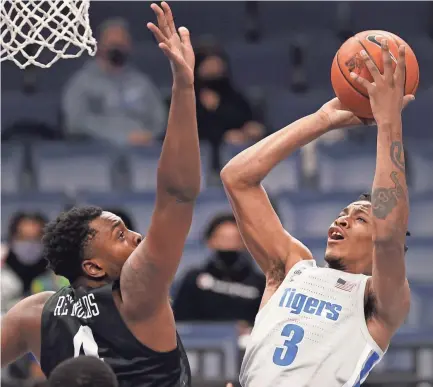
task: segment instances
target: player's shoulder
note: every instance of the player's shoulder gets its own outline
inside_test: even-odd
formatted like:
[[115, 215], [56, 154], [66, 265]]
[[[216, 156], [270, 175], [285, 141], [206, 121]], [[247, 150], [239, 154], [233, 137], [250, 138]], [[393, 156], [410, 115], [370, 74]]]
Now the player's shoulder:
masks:
[[9, 321], [16, 321], [16, 323], [21, 325], [25, 329], [31, 330], [40, 326], [42, 315], [43, 309], [45, 304], [49, 298], [53, 296], [54, 292], [46, 291], [25, 298], [20, 301], [16, 304], [7, 312], [6, 317]]
[[56, 293], [53, 291], [45, 291], [27, 297], [22, 300], [16, 304], [14, 308], [16, 307], [26, 313], [30, 313], [38, 311], [42, 312], [44, 306], [49, 299]]

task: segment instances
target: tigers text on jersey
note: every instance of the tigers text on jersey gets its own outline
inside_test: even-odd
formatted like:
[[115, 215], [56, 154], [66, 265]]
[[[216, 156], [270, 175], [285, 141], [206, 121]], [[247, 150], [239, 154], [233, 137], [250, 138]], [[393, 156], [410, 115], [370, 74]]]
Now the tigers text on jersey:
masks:
[[81, 355], [86, 355], [98, 357], [112, 368], [119, 382], [119, 387], [189, 387], [191, 383], [191, 377], [188, 360], [180, 339], [178, 335], [178, 346], [174, 351], [159, 353], [141, 344], [129, 330], [122, 318], [114, 302], [113, 295], [113, 290], [119, 286], [117, 282], [112, 285], [106, 285], [95, 289], [80, 287], [76, 289], [70, 286], [64, 287], [52, 296], [46, 303], [42, 312], [41, 367], [47, 377], [62, 360]]
[[368, 276], [352, 274], [328, 268], [318, 268], [314, 260], [298, 262], [289, 272], [280, 286], [257, 315], [241, 368], [240, 379], [242, 387], [285, 387], [289, 386], [304, 387], [348, 387], [359, 386], [366, 378], [371, 370], [380, 360], [384, 354], [369, 334], [364, 315], [364, 294]]

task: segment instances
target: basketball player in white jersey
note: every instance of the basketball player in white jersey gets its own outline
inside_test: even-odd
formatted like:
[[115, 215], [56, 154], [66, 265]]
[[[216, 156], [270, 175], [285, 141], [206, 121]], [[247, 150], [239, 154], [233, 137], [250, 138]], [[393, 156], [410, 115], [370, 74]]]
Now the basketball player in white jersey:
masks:
[[367, 195], [344, 208], [330, 226], [325, 258], [328, 264], [328, 268], [318, 268], [309, 249], [284, 230], [269, 201], [261, 182], [276, 165], [296, 150], [330, 130], [360, 125], [362, 121], [343, 108], [338, 98], [328, 102], [317, 112], [301, 119], [266, 138], [232, 159], [223, 170], [221, 175], [245, 243], [266, 276], [267, 285], [241, 368], [240, 381], [243, 387], [343, 387], [359, 386], [386, 351], [393, 335], [403, 322], [409, 310], [410, 292], [405, 272], [404, 254], [408, 217], [408, 198], [402, 140], [401, 110], [414, 96], [403, 96], [405, 79], [405, 48], [400, 46], [397, 66], [394, 73], [387, 43], [383, 42], [382, 47], [384, 70], [383, 76], [365, 52], [360, 53], [374, 80], [373, 84], [355, 74], [350, 75], [367, 88], [377, 128], [377, 159], [371, 197]]

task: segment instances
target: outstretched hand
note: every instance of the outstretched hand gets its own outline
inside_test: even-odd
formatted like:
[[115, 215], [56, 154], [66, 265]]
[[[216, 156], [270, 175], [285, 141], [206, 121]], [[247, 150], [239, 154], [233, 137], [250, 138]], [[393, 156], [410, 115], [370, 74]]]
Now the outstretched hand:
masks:
[[375, 119], [378, 124], [388, 123], [396, 119], [400, 119], [402, 110], [411, 101], [416, 98], [412, 95], [404, 95], [405, 91], [405, 72], [406, 68], [405, 53], [405, 46], [399, 46], [398, 57], [395, 71], [393, 71], [392, 59], [389, 49], [388, 42], [385, 38], [381, 43], [382, 55], [384, 71], [382, 75], [377, 67], [365, 50], [360, 51], [365, 64], [373, 78], [373, 82], [370, 82], [355, 73], [350, 74], [352, 78], [361, 85], [365, 87], [369, 95], [372, 112]]
[[153, 23], [148, 23], [147, 26], [154, 35], [158, 43], [159, 47], [169, 59], [173, 73], [174, 83], [179, 86], [191, 86], [194, 82], [194, 72], [195, 58], [193, 49], [191, 44], [189, 30], [181, 26], [177, 32], [170, 7], [166, 2], [162, 2], [161, 7], [153, 3], [151, 7], [157, 17], [158, 27]]

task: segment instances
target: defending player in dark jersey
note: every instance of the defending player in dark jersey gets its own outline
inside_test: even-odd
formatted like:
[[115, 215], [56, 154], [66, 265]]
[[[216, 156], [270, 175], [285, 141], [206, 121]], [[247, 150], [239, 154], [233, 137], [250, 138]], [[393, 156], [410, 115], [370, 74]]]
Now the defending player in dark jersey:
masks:
[[95, 207], [75, 208], [61, 215], [47, 227], [44, 239], [45, 256], [54, 272], [68, 278], [72, 286], [64, 288], [57, 293], [45, 292], [24, 299], [11, 309], [2, 320], [1, 335], [1, 361], [2, 367], [28, 352], [32, 352], [39, 361], [44, 372], [48, 377], [56, 365], [68, 358], [83, 354], [97, 356], [114, 370], [121, 387], [151, 387], [190, 386], [190, 371], [184, 350], [177, 334], [173, 315], [169, 300], [169, 289], [177, 269], [191, 224], [194, 203], [200, 189], [200, 163], [193, 76], [195, 59], [187, 28], [181, 27], [177, 33], [169, 6], [163, 2], [160, 7], [155, 4], [150, 5], [157, 16], [158, 26], [148, 24], [165, 55], [169, 58], [173, 76], [172, 100], [166, 134], [158, 167], [156, 204], [146, 238], [127, 229], [119, 217]]

